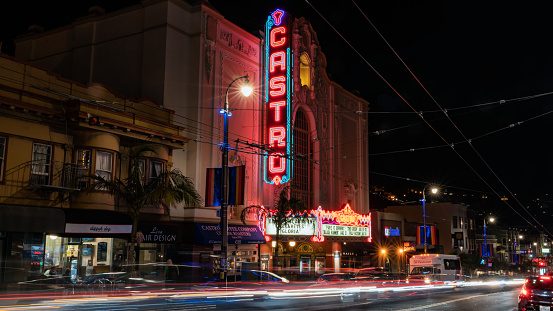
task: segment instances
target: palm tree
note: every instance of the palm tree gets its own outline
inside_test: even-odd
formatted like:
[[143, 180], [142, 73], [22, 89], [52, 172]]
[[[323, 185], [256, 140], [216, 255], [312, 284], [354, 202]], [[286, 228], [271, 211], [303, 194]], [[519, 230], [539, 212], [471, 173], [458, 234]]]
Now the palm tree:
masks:
[[84, 176], [94, 180], [88, 190], [99, 190], [108, 191], [129, 208], [132, 221], [131, 241], [127, 258], [129, 264], [134, 264], [135, 259], [134, 252], [134, 245], [137, 240], [137, 229], [139, 216], [142, 209], [146, 206], [156, 206], [163, 209], [167, 212], [172, 204], [183, 202], [186, 206], [198, 206], [202, 204], [203, 200], [196, 190], [192, 181], [189, 177], [184, 176], [178, 169], [164, 171], [156, 178], [152, 178], [145, 182], [143, 176], [144, 176], [139, 164], [139, 158], [149, 152], [157, 154], [157, 148], [150, 145], [140, 145], [130, 149], [129, 155], [132, 162], [130, 174], [127, 178], [110, 180], [98, 175]]
[[[280, 239], [280, 229], [289, 223], [289, 222], [298, 221], [302, 222], [306, 220], [308, 216], [305, 205], [301, 199], [293, 197], [289, 199], [289, 192], [290, 186], [286, 186], [282, 190], [279, 195], [278, 201], [276, 203], [273, 210], [268, 210], [261, 206], [255, 205], [249, 206], [242, 210], [241, 215], [241, 220], [245, 225], [247, 214], [254, 212], [257, 216], [261, 214], [266, 217], [271, 217], [276, 229], [276, 234], [275, 239], [277, 244]], [[277, 261], [278, 253], [278, 244], [277, 245], [275, 254], [273, 257], [273, 268], [277, 267], [278, 259]], [[297, 217], [289, 217], [292, 215]]]

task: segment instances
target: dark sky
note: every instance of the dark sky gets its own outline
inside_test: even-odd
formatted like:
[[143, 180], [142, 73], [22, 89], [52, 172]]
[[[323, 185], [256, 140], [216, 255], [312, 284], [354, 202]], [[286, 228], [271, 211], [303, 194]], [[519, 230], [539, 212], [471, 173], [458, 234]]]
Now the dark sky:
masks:
[[[357, 92], [370, 103], [369, 130], [371, 184], [390, 185], [400, 183], [415, 187], [424, 187], [423, 183], [405, 182], [402, 177], [445, 185], [450, 189], [466, 189], [509, 197], [511, 193], [546, 197], [553, 187], [553, 162], [549, 125], [553, 123], [553, 95], [548, 95], [553, 89], [553, 5], [548, 2], [506, 1], [333, 1], [309, 1], [341, 34], [336, 33], [308, 2], [299, 0], [267, 1], [244, 1], [210, 0], [211, 4], [230, 21], [255, 34], [262, 29], [269, 13], [280, 7], [297, 17], [306, 16], [317, 33], [322, 51], [327, 57], [327, 70], [331, 79], [353, 92]], [[13, 54], [11, 41], [15, 35], [24, 33], [29, 25], [38, 24], [48, 29], [67, 24], [86, 13], [88, 7], [97, 4], [108, 12], [140, 1], [87, 1], [17, 2], [14, 9], [2, 10], [0, 38], [5, 53]], [[415, 79], [363, 15], [364, 13], [415, 75]], [[420, 112], [433, 129], [411, 109]], [[448, 119], [439, 107], [447, 110]], [[7, 22], [14, 15], [16, 22]], [[430, 97], [417, 80], [422, 82]], [[464, 139], [471, 139], [470, 146]], [[455, 152], [447, 144], [453, 144]]]

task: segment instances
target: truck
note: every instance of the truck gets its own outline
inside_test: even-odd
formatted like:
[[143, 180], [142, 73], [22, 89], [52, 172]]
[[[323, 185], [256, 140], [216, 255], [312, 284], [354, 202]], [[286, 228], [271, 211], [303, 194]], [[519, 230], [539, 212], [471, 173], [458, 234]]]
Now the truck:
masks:
[[432, 254], [413, 255], [409, 260], [410, 266], [410, 273], [411, 277], [416, 276], [422, 277], [428, 281], [442, 281], [446, 282], [453, 281], [462, 281], [462, 272], [460, 259], [458, 255]]

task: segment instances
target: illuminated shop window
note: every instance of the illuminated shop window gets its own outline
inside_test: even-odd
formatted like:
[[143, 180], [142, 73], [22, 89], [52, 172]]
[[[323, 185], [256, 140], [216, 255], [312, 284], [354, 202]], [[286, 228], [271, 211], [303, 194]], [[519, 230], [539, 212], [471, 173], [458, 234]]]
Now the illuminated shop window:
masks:
[[291, 192], [292, 197], [301, 199], [307, 207], [312, 208], [312, 199], [313, 195], [312, 190], [312, 171], [310, 168], [313, 163], [311, 161], [313, 157], [312, 153], [313, 147], [310, 137], [309, 125], [307, 117], [302, 110], [298, 110], [295, 118], [293, 135], [294, 142], [293, 146], [295, 156], [293, 178], [292, 180], [293, 186]]
[[301, 54], [300, 59], [300, 75], [301, 85], [310, 87], [310, 66], [311, 60], [308, 54], [304, 52], [304, 53]]

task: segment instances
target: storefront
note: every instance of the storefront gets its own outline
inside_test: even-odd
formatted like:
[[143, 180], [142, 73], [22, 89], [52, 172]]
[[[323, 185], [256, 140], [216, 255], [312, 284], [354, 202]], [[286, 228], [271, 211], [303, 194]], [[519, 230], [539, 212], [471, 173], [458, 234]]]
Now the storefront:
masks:
[[0, 205], [0, 290], [10, 290], [17, 289], [19, 282], [27, 281], [41, 276], [44, 270], [45, 240], [46, 234], [62, 234], [64, 231], [65, 217], [62, 209], [34, 206]]
[[100, 273], [126, 271], [126, 257], [124, 256], [132, 230], [132, 221], [129, 215], [112, 211], [98, 210], [64, 209], [65, 219], [65, 226], [64, 231], [61, 235], [49, 234], [45, 240], [45, 269], [55, 267], [58, 274], [70, 275], [73, 280], [83, 279], [90, 275]]
[[[243, 267], [255, 265], [255, 269], [258, 269], [258, 264], [260, 259], [259, 254], [259, 245], [265, 243], [265, 239], [258, 226], [248, 226], [228, 225], [228, 253], [227, 257], [229, 267], [228, 272], [229, 279], [234, 279], [238, 280], [241, 275]], [[220, 268], [220, 264], [219, 260], [221, 251], [221, 231], [218, 224], [194, 223], [194, 244], [208, 246], [211, 248], [213, 256], [209, 257], [213, 275], [217, 274]]]
[[193, 224], [189, 223], [175, 222], [152, 222], [140, 221], [138, 227], [138, 239], [140, 243], [137, 248], [138, 256], [139, 270], [143, 276], [155, 279], [156, 277], [163, 278], [163, 272], [164, 264], [170, 259], [174, 265], [177, 265], [179, 272], [176, 282], [197, 282], [206, 277], [210, 277], [210, 272], [209, 265], [205, 264], [206, 258], [209, 258], [211, 250], [204, 247], [197, 247], [193, 245]]
[[302, 217], [294, 217], [290, 214], [290, 219], [283, 223], [278, 233], [279, 237], [277, 242], [277, 230], [270, 210], [260, 221], [260, 225], [269, 243], [261, 247], [261, 264], [285, 274], [289, 274], [291, 279], [306, 277], [314, 277], [319, 274], [331, 272], [338, 272], [343, 269], [358, 268], [363, 266], [363, 260], [368, 252], [368, 248], [372, 239], [371, 234], [371, 214], [364, 215], [354, 212], [347, 203], [340, 211], [326, 211], [319, 207], [317, 210], [312, 210]]

